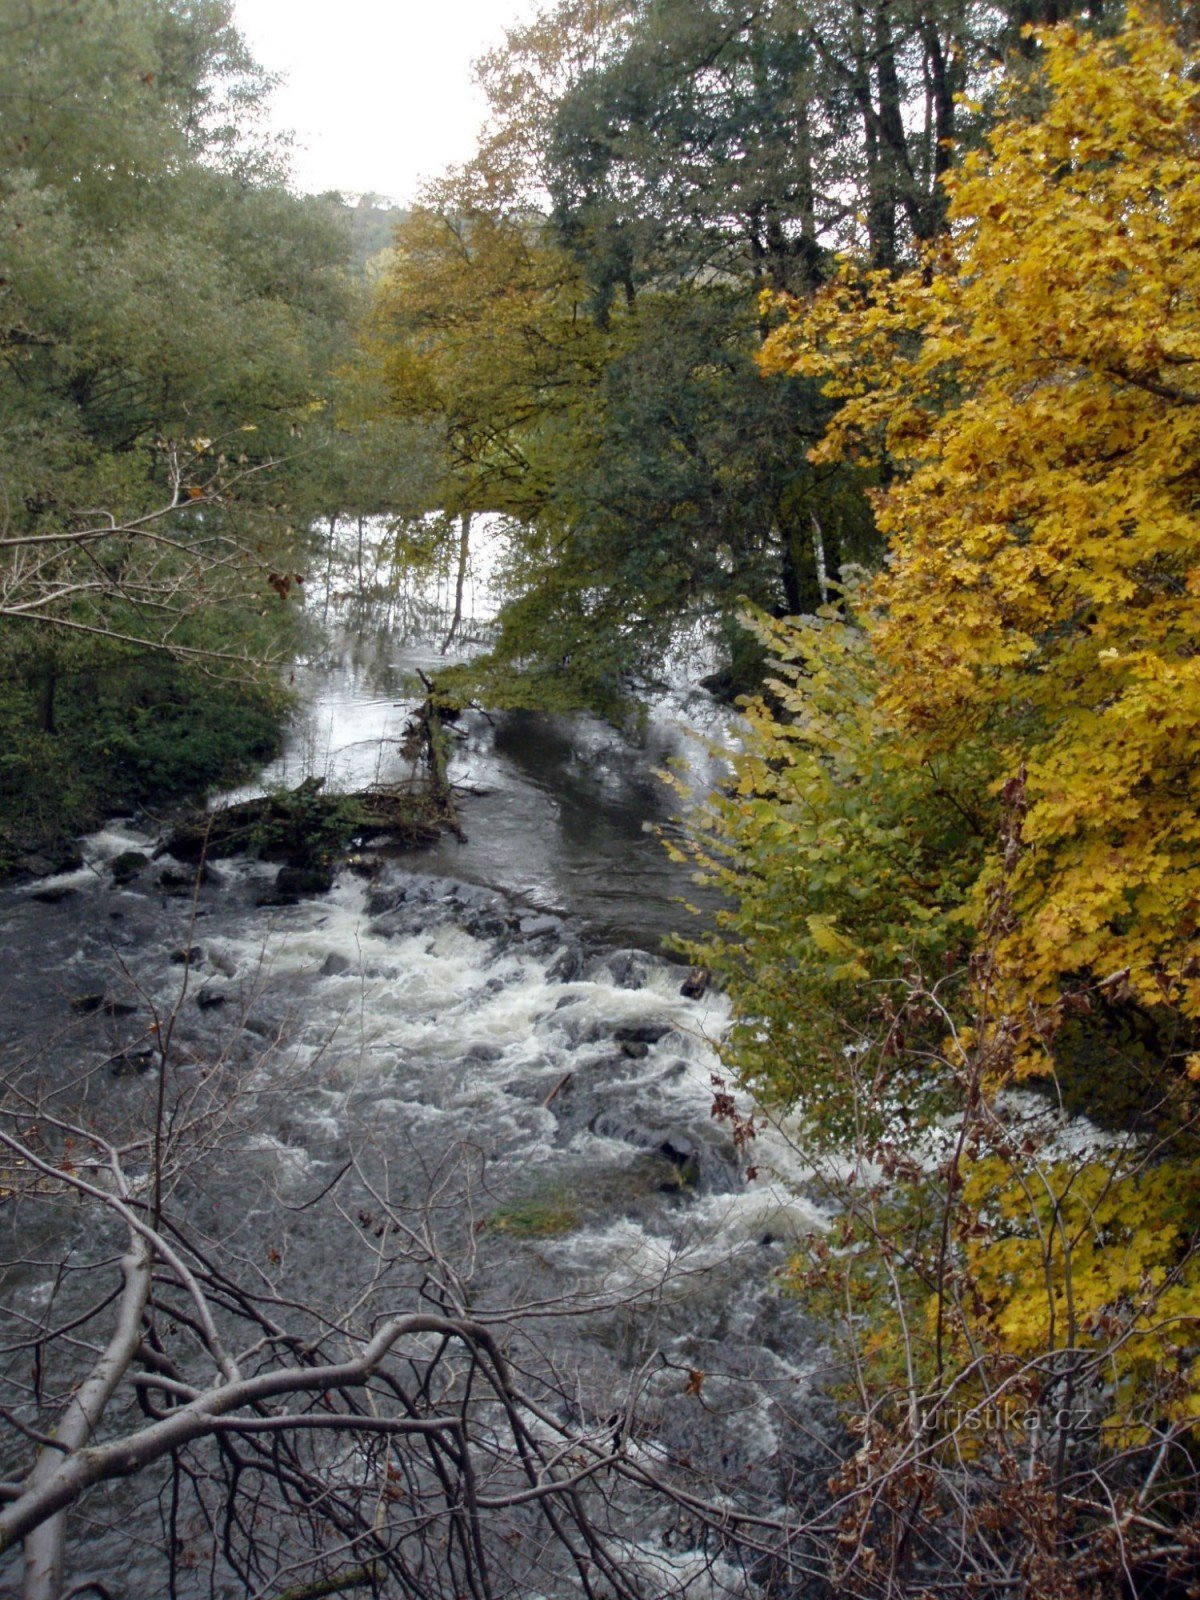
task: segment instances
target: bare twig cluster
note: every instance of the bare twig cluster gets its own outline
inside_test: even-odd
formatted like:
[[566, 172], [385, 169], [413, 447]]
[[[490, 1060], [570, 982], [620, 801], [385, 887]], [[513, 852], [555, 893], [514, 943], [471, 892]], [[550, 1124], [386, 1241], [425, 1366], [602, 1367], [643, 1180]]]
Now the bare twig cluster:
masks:
[[[8, 1073], [0, 1115], [6, 1289], [0, 1363], [0, 1561], [20, 1562], [23, 1600], [64, 1600], [86, 1554], [86, 1531], [128, 1543], [130, 1561], [152, 1561], [154, 1592], [175, 1598], [225, 1590], [289, 1600], [355, 1590], [427, 1600], [577, 1593], [594, 1600], [642, 1600], [684, 1592], [717, 1567], [742, 1576], [711, 1581], [712, 1594], [740, 1593], [754, 1571], [777, 1573], [776, 1594], [787, 1594], [802, 1561], [787, 1517], [740, 1506], [707, 1464], [659, 1447], [641, 1416], [662, 1357], [602, 1396], [554, 1351], [553, 1328], [569, 1318], [636, 1313], [643, 1289], [537, 1299], [481, 1310], [472, 1303], [477, 1152], [457, 1147], [439, 1157], [363, 1146], [305, 1196], [248, 1187], [244, 1156], [264, 1078], [263, 1058], [239, 1077], [233, 1049], [206, 1064], [186, 1057], [177, 1036], [191, 974], [186, 965], [173, 1006], [154, 1008], [148, 1034], [154, 1059], [139, 1080], [138, 1112], [108, 1113], [51, 1087], [51, 1075], [28, 1061]], [[224, 1184], [262, 1228], [219, 1220], [210, 1199]], [[682, 1540], [689, 1556], [675, 1564], [662, 1550]]]
[[185, 444], [162, 440], [155, 453], [166, 483], [161, 501], [146, 511], [124, 516], [106, 508], [55, 512], [49, 529], [41, 518], [31, 531], [0, 527], [0, 620], [38, 623], [198, 660], [217, 659], [245, 666], [254, 664], [246, 656], [189, 640], [186, 624], [215, 602], [247, 601], [261, 605], [271, 589], [285, 594], [296, 581], [294, 573], [276, 573], [249, 540], [239, 535], [227, 510], [240, 488], [278, 465], [231, 462], [213, 441], [198, 438]]

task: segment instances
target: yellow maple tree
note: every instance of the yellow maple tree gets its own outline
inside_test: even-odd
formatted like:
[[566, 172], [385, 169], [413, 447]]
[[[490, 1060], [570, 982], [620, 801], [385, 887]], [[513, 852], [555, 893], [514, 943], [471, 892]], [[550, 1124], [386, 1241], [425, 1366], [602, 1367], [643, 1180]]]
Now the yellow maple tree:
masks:
[[1017, 1067], [1030, 1074], [1050, 1069], [1045, 1019], [1073, 987], [1100, 983], [1142, 1007], [1165, 1008], [1191, 1026], [1200, 1020], [1200, 408], [1200, 94], [1193, 57], [1163, 23], [1135, 10], [1113, 40], [1062, 27], [1043, 36], [1046, 102], [1030, 121], [1010, 91], [1009, 116], [951, 178], [950, 230], [922, 271], [897, 281], [845, 271], [822, 299], [794, 306], [763, 354], [767, 369], [819, 374], [844, 405], [818, 453], [826, 459], [883, 447], [900, 470], [876, 509], [892, 555], [874, 586], [872, 642], [883, 672], [879, 703], [911, 739], [916, 760], [980, 737], [994, 745], [1001, 778], [1025, 774], [1020, 850], [994, 854], [977, 887], [977, 905], [1003, 873], [1013, 912], [999, 952], [1008, 1017], [1043, 1019], [1026, 1034]]

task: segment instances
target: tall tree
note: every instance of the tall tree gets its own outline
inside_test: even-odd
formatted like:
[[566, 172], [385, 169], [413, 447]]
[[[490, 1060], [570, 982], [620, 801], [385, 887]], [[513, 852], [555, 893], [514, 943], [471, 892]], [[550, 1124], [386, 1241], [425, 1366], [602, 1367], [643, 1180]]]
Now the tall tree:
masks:
[[[345, 232], [325, 204], [295, 198], [273, 153], [253, 142], [253, 113], [266, 85], [231, 24], [231, 8], [214, 0], [80, 0], [68, 6], [0, 2], [0, 401], [3, 495], [0, 529], [0, 648], [8, 666], [4, 723], [51, 739], [61, 729], [54, 698], [123, 676], [144, 649], [167, 649], [179, 660], [231, 661], [243, 673], [266, 651], [287, 611], [280, 598], [305, 571], [304, 528], [322, 495], [319, 466], [330, 367], [344, 335], [348, 309]], [[42, 743], [28, 772], [55, 758], [53, 745]]]

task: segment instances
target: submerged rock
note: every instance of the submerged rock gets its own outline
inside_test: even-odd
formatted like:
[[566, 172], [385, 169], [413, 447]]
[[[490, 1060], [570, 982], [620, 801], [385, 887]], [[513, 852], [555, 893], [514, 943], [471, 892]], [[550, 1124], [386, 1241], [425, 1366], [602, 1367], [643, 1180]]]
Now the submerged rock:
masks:
[[82, 995], [74, 998], [70, 1002], [72, 1010], [82, 1015], [101, 1013], [111, 1017], [122, 1017], [134, 1014], [139, 1009], [136, 1004], [112, 998], [102, 993]]

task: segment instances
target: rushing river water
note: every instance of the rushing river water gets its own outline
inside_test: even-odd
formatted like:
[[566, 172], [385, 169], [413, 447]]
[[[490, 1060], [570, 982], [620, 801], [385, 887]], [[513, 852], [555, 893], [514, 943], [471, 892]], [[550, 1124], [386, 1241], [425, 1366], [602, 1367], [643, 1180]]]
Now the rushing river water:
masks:
[[[253, 862], [224, 863], [194, 899], [171, 885], [172, 863], [160, 857], [122, 882], [110, 865], [129, 850], [153, 854], [159, 835], [147, 822], [118, 821], [84, 842], [86, 867], [62, 879], [0, 890], [0, 946], [8, 1078], [51, 1088], [74, 1115], [136, 1124], [154, 1090], [142, 1059], [153, 1014], [173, 1015], [180, 1078], [219, 1060], [237, 1080], [242, 1107], [216, 1156], [179, 1191], [229, 1252], [282, 1254], [295, 1294], [353, 1293], [353, 1265], [306, 1225], [303, 1206], [352, 1160], [387, 1176], [396, 1205], [418, 1205], [431, 1182], [450, 1198], [446, 1249], [469, 1252], [474, 1304], [586, 1306], [554, 1324], [554, 1360], [592, 1393], [623, 1394], [633, 1372], [647, 1373], [648, 1427], [661, 1447], [708, 1461], [719, 1492], [777, 1511], [826, 1448], [814, 1434], [819, 1343], [777, 1281], [791, 1241], [824, 1220], [804, 1194], [804, 1165], [786, 1140], [766, 1129], [753, 1149], [754, 1174], [710, 1112], [725, 1000], [681, 994], [686, 969], [661, 955], [663, 937], [687, 921], [678, 901], [698, 892], [655, 835], [676, 806], [654, 772], [688, 750], [700, 782], [708, 775], [681, 723], [716, 725], [706, 699], [698, 695], [663, 706], [635, 738], [585, 720], [466, 716], [452, 775], [478, 792], [462, 801], [467, 844], [448, 839], [426, 853], [384, 859], [369, 881], [344, 870], [331, 894], [283, 907], [260, 904], [275, 869]], [[398, 776], [412, 669], [439, 659], [377, 638], [354, 642], [302, 678], [309, 707], [269, 782], [317, 773], [338, 786]], [[152, 1596], [154, 1565], [129, 1554], [131, 1491], [89, 1502], [76, 1571], [133, 1600]], [[693, 1577], [695, 1595], [754, 1594], [753, 1578], [700, 1554], [667, 1516], [647, 1520], [641, 1547], [663, 1593]], [[54, 1263], [61, 1215], [23, 1266], [7, 1273], [6, 1300], [26, 1326], [68, 1293]], [[81, 1263], [99, 1248], [71, 1235]], [[181, 1592], [209, 1593], [206, 1571]], [[104, 1004], [82, 1015], [84, 996], [104, 996]], [[218, 1593], [248, 1592], [217, 1576]]]

